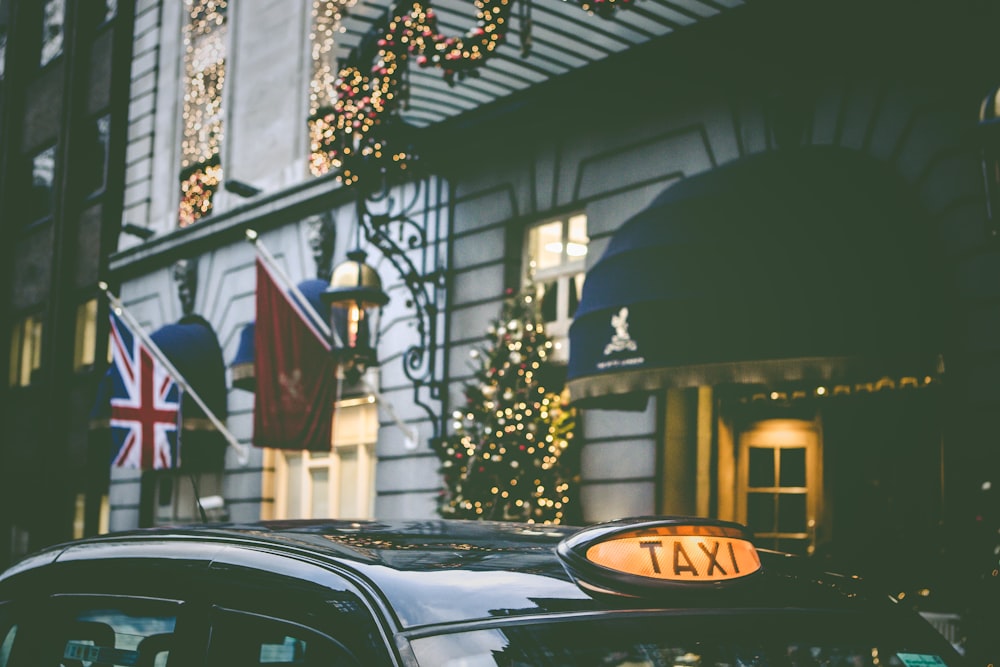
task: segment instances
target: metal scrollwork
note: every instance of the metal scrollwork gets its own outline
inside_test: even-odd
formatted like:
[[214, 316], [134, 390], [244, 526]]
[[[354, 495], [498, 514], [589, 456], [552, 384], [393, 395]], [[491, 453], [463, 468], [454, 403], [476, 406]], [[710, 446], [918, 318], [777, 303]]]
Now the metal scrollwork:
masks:
[[422, 181], [407, 186], [408, 192], [405, 201], [400, 201], [389, 195], [388, 186], [376, 191], [369, 191], [357, 200], [358, 223], [367, 242], [376, 247], [395, 269], [408, 291], [407, 306], [415, 309], [415, 324], [418, 340], [403, 352], [403, 373], [414, 386], [414, 402], [428, 414], [439, 435], [443, 421], [440, 409], [436, 409], [425, 399], [441, 401], [441, 381], [435, 378], [437, 359], [439, 301], [444, 288], [445, 272], [438, 264], [438, 259], [433, 246], [438, 239], [429, 237], [427, 227], [410, 214], [417, 209], [426, 186]]

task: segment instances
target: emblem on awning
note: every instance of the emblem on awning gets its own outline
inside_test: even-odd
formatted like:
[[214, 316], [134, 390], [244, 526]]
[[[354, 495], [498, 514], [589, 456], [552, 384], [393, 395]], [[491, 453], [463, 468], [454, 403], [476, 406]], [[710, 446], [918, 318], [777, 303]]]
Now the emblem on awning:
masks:
[[627, 307], [622, 307], [617, 314], [613, 314], [611, 318], [611, 324], [615, 331], [609, 344], [604, 347], [604, 355], [606, 356], [614, 352], [633, 351], [637, 351], [637, 343], [630, 337], [628, 320], [629, 310]]

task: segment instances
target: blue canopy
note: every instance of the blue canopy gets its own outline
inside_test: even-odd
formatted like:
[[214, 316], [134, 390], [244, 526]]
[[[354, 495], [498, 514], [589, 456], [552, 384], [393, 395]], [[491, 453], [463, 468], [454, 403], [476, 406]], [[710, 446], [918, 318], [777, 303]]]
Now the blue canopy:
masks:
[[860, 153], [833, 147], [813, 147], [758, 154], [681, 181], [666, 190], [614, 233], [603, 255], [589, 271], [571, 329], [568, 382], [573, 402], [581, 406], [633, 408], [644, 406], [649, 393], [663, 387], [837, 379], [921, 367], [922, 374], [939, 350], [932, 295], [937, 286], [930, 269], [931, 228], [916, 206], [916, 198], [888, 166]]

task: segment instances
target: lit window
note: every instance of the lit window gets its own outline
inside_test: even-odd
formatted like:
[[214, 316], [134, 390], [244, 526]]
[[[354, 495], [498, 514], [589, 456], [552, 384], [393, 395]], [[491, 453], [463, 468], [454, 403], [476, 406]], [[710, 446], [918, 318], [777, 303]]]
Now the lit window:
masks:
[[65, 0], [47, 0], [44, 5], [43, 10], [41, 50], [40, 63], [43, 67], [63, 52], [63, 35], [65, 8]]
[[95, 361], [97, 318], [97, 299], [92, 299], [77, 306], [75, 337], [74, 362], [74, 371], [80, 371], [92, 367]]
[[[86, 523], [87, 495], [83, 493], [78, 493], [76, 497], [73, 527], [73, 539], [79, 539], [86, 536]], [[102, 534], [109, 533], [110, 506], [108, 493], [100, 496], [100, 504], [98, 510], [98, 518], [97, 533]], [[5, 664], [0, 660], [0, 666]]]
[[184, 68], [186, 81], [183, 114], [181, 175], [181, 197], [178, 226], [187, 226], [209, 214], [212, 209], [212, 199], [222, 180], [220, 154], [223, 131], [222, 93], [226, 70], [227, 0], [185, 0], [188, 18], [183, 35], [185, 54]]
[[31, 190], [25, 207], [28, 214], [28, 221], [33, 222], [47, 217], [52, 214], [54, 205], [54, 180], [56, 147], [52, 146], [35, 155], [31, 160]]
[[586, 215], [581, 213], [535, 225], [529, 228], [526, 241], [525, 282], [534, 285], [539, 301], [542, 319], [555, 346], [554, 360], [565, 361], [568, 357], [568, 331], [581, 296], [585, 273], [585, 265], [589, 242]]
[[9, 382], [10, 386], [29, 386], [32, 382], [34, 372], [40, 368], [41, 362], [42, 324], [40, 319], [29, 315], [15, 324], [12, 330], [10, 357], [10, 371]]
[[340, 402], [335, 410], [332, 450], [327, 452], [291, 451], [275, 450], [275, 518], [282, 519], [306, 518], [345, 518], [356, 519], [371, 518], [373, 513], [375, 460], [374, 451], [378, 429], [377, 405], [364, 399]]

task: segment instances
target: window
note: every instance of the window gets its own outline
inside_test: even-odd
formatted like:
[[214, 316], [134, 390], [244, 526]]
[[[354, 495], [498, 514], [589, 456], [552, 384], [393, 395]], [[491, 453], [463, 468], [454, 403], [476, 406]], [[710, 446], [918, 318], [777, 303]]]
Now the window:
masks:
[[312, 174], [318, 176], [337, 168], [331, 140], [334, 136], [336, 117], [334, 110], [336, 99], [337, 81], [340, 75], [336, 54], [336, 37], [342, 30], [341, 22], [346, 11], [355, 4], [356, 0], [313, 0], [312, 24], [310, 32], [312, 68], [309, 95], [309, 112], [308, 123], [310, 142], [309, 167]]
[[28, 215], [27, 222], [33, 222], [47, 217], [52, 214], [54, 205], [54, 182], [56, 149], [54, 145], [32, 156], [30, 165], [31, 173], [31, 189], [25, 208]]
[[65, 5], [65, 0], [46, 0], [43, 8], [41, 50], [40, 62], [41, 66], [45, 66], [57, 57], [62, 54], [63, 48]]
[[378, 429], [378, 417], [376, 404], [365, 399], [339, 402], [334, 414], [333, 443], [331, 452], [275, 451], [275, 518], [285, 519], [326, 517], [359, 519], [372, 517], [373, 508], [375, 459], [374, 452]]
[[227, 0], [184, 0], [188, 18], [183, 37], [186, 56], [184, 66], [186, 80], [182, 128], [181, 197], [178, 225], [182, 227], [192, 224], [211, 212], [213, 197], [222, 179], [220, 153], [223, 134], [222, 93], [226, 70]]
[[222, 665], [240, 665], [244, 667], [290, 666], [295, 665], [341, 667], [359, 667], [362, 663], [346, 646], [331, 638], [300, 625], [260, 616], [233, 612], [220, 612], [213, 624], [207, 664]]
[[[154, 478], [156, 503], [154, 517], [154, 524], [196, 523], [201, 521], [201, 509], [198, 502], [203, 502], [208, 498], [221, 498], [222, 484], [221, 473], [190, 473], [175, 471], [152, 472]], [[218, 520], [226, 518], [212, 515], [211, 519]], [[213, 506], [212, 511], [216, 511]]]
[[89, 194], [102, 191], [106, 185], [110, 135], [110, 115], [106, 114], [92, 120], [87, 129], [88, 134], [87, 138], [86, 155], [89, 167], [80, 172], [82, 189], [84, 193]]
[[758, 422], [739, 437], [739, 520], [753, 530], [758, 545], [782, 551], [804, 555], [812, 552], [815, 546], [815, 535], [819, 496], [819, 436], [814, 422], [788, 419], [776, 419]]
[[529, 228], [526, 243], [526, 283], [535, 285], [541, 309], [542, 318], [555, 349], [554, 360], [561, 361], [568, 359], [568, 338], [569, 327], [581, 296], [585, 273], [585, 266], [589, 243], [586, 214], [580, 213], [563, 218], [547, 221]]
[[419, 664], [446, 667], [533, 666], [596, 665], [645, 667], [659, 665], [710, 667], [819, 667], [905, 667], [916, 664], [959, 667], [962, 658], [934, 632], [904, 616], [818, 612], [803, 613], [792, 610], [785, 612], [670, 614], [597, 619], [562, 619], [546, 622], [510, 623], [491, 628], [458, 630], [444, 634], [418, 636], [410, 644]]
[[105, 0], [105, 11], [103, 20], [106, 22], [110, 21], [117, 15], [118, 5], [118, 0]]
[[61, 665], [68, 666], [123, 666], [144, 665], [152, 667], [165, 667], [171, 647], [176, 619], [174, 604], [147, 600], [82, 600], [67, 598], [56, 602], [68, 605], [61, 615], [65, 622], [52, 625], [52, 646], [61, 647]]
[[10, 608], [0, 605], [0, 667], [7, 667], [9, 660], [12, 646], [17, 634], [18, 626], [8, 618], [5, 612]]
[[6, 25], [0, 25], [0, 81], [4, 80], [5, 72], [5, 65], [7, 45], [7, 29]]
[[75, 337], [74, 362], [74, 370], [78, 372], [93, 367], [95, 362], [97, 331], [97, 316], [98, 304], [95, 298], [77, 306]]
[[41, 319], [34, 316], [27, 316], [15, 324], [12, 330], [11, 341], [9, 386], [18, 386], [25, 387], [32, 384], [34, 372], [41, 367], [41, 351], [43, 327]]
[[[87, 494], [79, 493], [76, 497], [74, 512], [73, 531], [73, 539], [80, 539], [86, 536], [86, 524]], [[100, 498], [100, 504], [98, 512], [98, 519], [97, 534], [103, 534], [109, 532], [110, 509], [109, 496], [105, 493]]]

